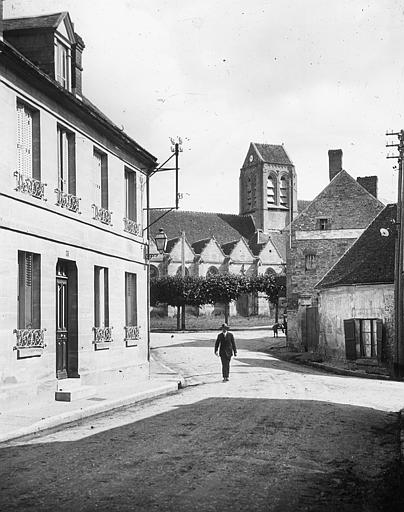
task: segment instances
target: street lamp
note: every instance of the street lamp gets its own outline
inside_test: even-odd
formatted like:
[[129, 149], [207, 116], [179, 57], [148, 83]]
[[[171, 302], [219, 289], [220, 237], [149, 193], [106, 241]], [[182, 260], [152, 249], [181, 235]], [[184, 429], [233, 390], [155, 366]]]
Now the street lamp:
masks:
[[163, 254], [165, 251], [167, 244], [167, 236], [162, 228], [160, 228], [158, 233], [155, 237], [155, 242], [157, 250], [159, 254]]

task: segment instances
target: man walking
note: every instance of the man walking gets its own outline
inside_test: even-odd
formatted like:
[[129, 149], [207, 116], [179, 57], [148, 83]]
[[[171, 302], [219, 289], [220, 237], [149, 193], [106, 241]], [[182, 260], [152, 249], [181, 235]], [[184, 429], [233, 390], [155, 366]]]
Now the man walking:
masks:
[[222, 326], [222, 331], [217, 337], [215, 345], [215, 355], [219, 355], [221, 359], [222, 367], [223, 382], [227, 382], [229, 380], [229, 376], [230, 362], [232, 355], [237, 356], [237, 349], [235, 343], [233, 334], [229, 332], [229, 328], [227, 324], [223, 323]]

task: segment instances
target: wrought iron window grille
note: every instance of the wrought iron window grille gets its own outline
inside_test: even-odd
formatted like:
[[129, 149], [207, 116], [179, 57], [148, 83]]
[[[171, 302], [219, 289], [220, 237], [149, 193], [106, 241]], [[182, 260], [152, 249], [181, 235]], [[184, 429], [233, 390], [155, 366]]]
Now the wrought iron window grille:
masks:
[[137, 236], [141, 236], [142, 234], [142, 228], [140, 224], [130, 219], [125, 217], [124, 219], [123, 217], [124, 225], [124, 231], [125, 231], [132, 234]]
[[112, 212], [106, 209], [96, 206], [98, 205], [92, 204], [93, 214], [93, 219], [99, 221], [104, 224], [112, 226], [111, 217], [112, 219]]
[[93, 327], [92, 329], [94, 333], [94, 337], [93, 344], [105, 343], [109, 343], [113, 341], [112, 336], [112, 331], [113, 327]]
[[44, 349], [46, 346], [44, 339], [46, 329], [45, 328], [41, 329], [14, 329], [12, 334], [16, 334], [16, 344], [13, 348], [13, 350], [28, 349]]
[[79, 203], [81, 198], [75, 196], [75, 195], [64, 192], [57, 188], [54, 190], [57, 195], [57, 200], [56, 205], [66, 209], [75, 213], [81, 213], [79, 210]]
[[124, 327], [125, 333], [125, 341], [132, 340], [137, 340], [141, 339], [140, 331], [140, 327], [138, 326], [126, 326]]
[[47, 184], [40, 181], [34, 178], [28, 177], [21, 174], [15, 170], [14, 175], [16, 178], [16, 186], [15, 190], [32, 196], [32, 197], [46, 201], [44, 197], [45, 191], [45, 187]]

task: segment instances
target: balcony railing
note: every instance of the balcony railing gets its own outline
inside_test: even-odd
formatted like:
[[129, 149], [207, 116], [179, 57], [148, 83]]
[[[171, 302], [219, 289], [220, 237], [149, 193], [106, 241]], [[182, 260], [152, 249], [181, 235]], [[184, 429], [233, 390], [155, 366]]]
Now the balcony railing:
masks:
[[35, 198], [40, 199], [46, 200], [44, 198], [45, 188], [46, 184], [34, 178], [28, 177], [21, 174], [15, 170], [14, 175], [16, 178], [16, 186], [15, 190], [23, 193], [28, 194]]
[[57, 194], [57, 200], [56, 205], [76, 213], [80, 213], [79, 210], [79, 203], [81, 199], [71, 194], [64, 192], [59, 189], [55, 189], [55, 193]]
[[93, 343], [96, 344], [105, 343], [109, 343], [113, 341], [112, 336], [112, 331], [113, 327], [93, 327], [92, 329], [94, 333], [94, 338]]
[[14, 350], [27, 349], [43, 349], [46, 345], [44, 341], [44, 336], [46, 329], [14, 329], [13, 334], [16, 334], [17, 339], [16, 344], [13, 348]]
[[125, 333], [125, 338], [126, 346], [128, 347], [137, 345], [137, 341], [141, 339], [140, 331], [140, 327], [138, 326], [126, 326], [124, 327]]
[[132, 220], [125, 217], [123, 220], [124, 222], [124, 229], [125, 231], [134, 235], [139, 236], [142, 234], [142, 230], [141, 225]]
[[106, 209], [96, 206], [98, 205], [92, 204], [93, 214], [93, 219], [99, 221], [104, 224], [111, 225], [113, 224], [111, 222], [112, 212]]

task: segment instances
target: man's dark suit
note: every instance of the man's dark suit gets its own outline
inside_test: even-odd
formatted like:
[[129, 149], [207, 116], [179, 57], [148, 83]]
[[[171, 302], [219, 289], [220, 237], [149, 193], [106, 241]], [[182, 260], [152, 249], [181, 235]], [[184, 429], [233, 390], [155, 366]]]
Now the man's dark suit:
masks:
[[224, 379], [228, 379], [229, 375], [229, 371], [230, 361], [233, 354], [236, 356], [237, 354], [237, 349], [235, 343], [233, 334], [229, 332], [223, 333], [222, 331], [217, 337], [215, 345], [215, 354], [219, 349], [219, 354], [221, 358], [222, 364], [222, 373]]

